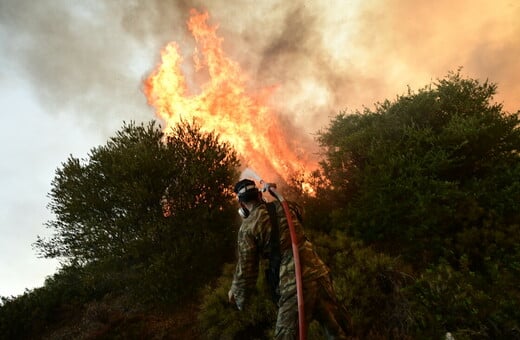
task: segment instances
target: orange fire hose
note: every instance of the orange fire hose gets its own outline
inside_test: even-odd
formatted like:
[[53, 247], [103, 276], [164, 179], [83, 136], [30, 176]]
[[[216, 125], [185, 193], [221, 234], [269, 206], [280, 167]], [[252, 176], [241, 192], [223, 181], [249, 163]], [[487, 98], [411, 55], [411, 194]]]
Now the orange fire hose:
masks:
[[271, 195], [272, 195], [281, 203], [285, 213], [290, 233], [295, 270], [296, 285], [297, 293], [298, 314], [299, 332], [299, 340], [306, 340], [306, 331], [305, 318], [303, 294], [303, 287], [301, 273], [301, 269], [297, 237], [290, 211], [286, 200], [274, 189], [275, 185], [271, 184], [267, 184], [267, 187]]

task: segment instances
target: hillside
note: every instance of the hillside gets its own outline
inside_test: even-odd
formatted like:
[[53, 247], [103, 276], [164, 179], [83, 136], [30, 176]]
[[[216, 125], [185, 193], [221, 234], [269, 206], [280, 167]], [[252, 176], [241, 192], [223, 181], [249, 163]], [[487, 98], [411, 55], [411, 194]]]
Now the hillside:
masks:
[[[317, 252], [331, 270], [337, 297], [350, 311], [355, 335], [363, 339], [441, 339], [449, 332], [457, 339], [520, 339], [520, 143], [520, 113], [503, 112], [502, 105], [492, 101], [497, 85], [452, 74], [420, 90], [377, 104], [373, 110], [338, 114], [317, 138], [324, 151], [320, 170], [304, 180], [315, 189], [312, 195], [302, 190], [300, 176], [280, 189], [303, 206], [305, 234], [314, 243]], [[147, 125], [127, 124], [104, 145], [92, 149], [87, 160], [70, 156], [56, 172], [49, 195], [51, 212], [57, 217], [47, 223], [55, 234], [34, 244], [40, 256], [63, 259], [64, 266], [42, 286], [17, 297], [3, 298], [0, 310], [0, 339], [115, 339], [119, 338], [184, 339], [267, 339], [271, 337], [276, 307], [267, 299], [261, 268], [257, 285], [244, 312], [230, 307], [227, 296], [234, 270], [236, 235], [240, 220], [231, 188], [239, 176], [240, 161], [231, 146], [220, 143], [216, 134], [202, 133], [196, 124], [180, 123], [168, 136], [153, 122]], [[309, 326], [309, 339], [324, 338], [315, 322]]]
[[[196, 322], [198, 311], [197, 302], [188, 303], [169, 309], [140, 308], [132, 305], [122, 297], [116, 298], [107, 297], [99, 301], [87, 302], [81, 309], [63, 315], [56, 324], [48, 325], [48, 330], [43, 334], [42, 339], [54, 340], [81, 339], [199, 339]], [[37, 334], [33, 334], [30, 338], [36, 338]]]

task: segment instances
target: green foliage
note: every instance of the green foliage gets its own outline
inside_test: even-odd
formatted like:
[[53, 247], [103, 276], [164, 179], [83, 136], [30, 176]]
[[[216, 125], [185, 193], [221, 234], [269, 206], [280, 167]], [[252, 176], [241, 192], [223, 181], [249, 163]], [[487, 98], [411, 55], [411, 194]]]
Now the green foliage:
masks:
[[[459, 338], [518, 338], [518, 308], [520, 279], [518, 245], [520, 241], [520, 113], [504, 113], [501, 105], [491, 103], [496, 85], [462, 77], [452, 73], [431, 86], [377, 105], [374, 109], [350, 115], [342, 114], [333, 119], [328, 129], [320, 134], [319, 140], [326, 150], [322, 173], [330, 180], [330, 187], [322, 190], [321, 195], [334, 203], [330, 216], [335, 230], [339, 230], [393, 256], [402, 256], [402, 260], [412, 265], [418, 279], [413, 284], [407, 283], [395, 303], [387, 297], [365, 305], [407, 306], [396, 320], [406, 320], [404, 329], [417, 338], [440, 338], [449, 330]], [[339, 265], [334, 274], [346, 277], [344, 289], [338, 277], [339, 292], [353, 290], [352, 300], [346, 300], [355, 309], [360, 303], [354, 297], [378, 297], [376, 292], [361, 291], [361, 281], [372, 287], [374, 270], [382, 262], [360, 249], [353, 251], [353, 263]], [[365, 310], [357, 320], [370, 320], [378, 311]], [[372, 269], [355, 271], [360, 266]]]
[[[328, 232], [332, 229], [333, 223], [330, 214], [331, 208], [327, 190], [329, 182], [318, 169], [309, 175], [305, 176], [300, 174], [293, 177], [287, 187], [281, 188], [285, 198], [296, 202], [304, 209], [303, 216], [306, 232], [318, 231], [321, 232]], [[312, 192], [307, 192], [303, 189], [306, 184], [314, 189]]]
[[[444, 262], [424, 272], [414, 285], [408, 287], [406, 293], [413, 302], [413, 317], [417, 325], [415, 332], [422, 337], [440, 338], [445, 331], [450, 331], [456, 339], [515, 339], [520, 337], [520, 312], [518, 308], [518, 301], [520, 301], [520, 291], [518, 284], [518, 278], [520, 273], [517, 269], [513, 276], [510, 272], [498, 269], [495, 273], [492, 285], [484, 285], [479, 275], [465, 267], [460, 270], [456, 270], [448, 264]], [[516, 264], [520, 263], [517, 256]]]
[[[337, 295], [353, 317], [354, 332], [361, 338], [440, 339], [449, 331], [458, 339], [520, 338], [520, 204], [520, 113], [506, 113], [492, 99], [497, 86], [452, 73], [432, 85], [376, 105], [374, 110], [338, 115], [317, 139], [326, 150], [321, 169], [308, 178], [295, 178], [287, 192], [304, 204], [306, 230], [325, 262], [330, 265]], [[70, 315], [110, 293], [129, 293], [139, 301], [184, 303], [205, 285], [198, 321], [201, 336], [210, 339], [266, 339], [272, 337], [276, 311], [260, 274], [256, 292], [244, 312], [236, 310], [226, 301], [234, 266], [226, 265], [218, 282], [213, 282], [225, 262], [231, 260], [235, 241], [233, 224], [236, 215], [229, 186], [236, 177], [237, 158], [234, 152], [212, 134], [201, 134], [195, 124], [182, 123], [166, 135], [152, 123], [139, 126], [128, 124], [104, 145], [93, 149], [84, 161], [71, 156], [57, 171], [49, 196], [56, 219], [48, 222], [55, 235], [49, 239], [38, 238], [36, 245], [42, 256], [63, 258], [65, 266], [42, 287], [15, 298], [2, 298], [0, 309], [0, 335], [5, 338], [30, 338], [45, 331], [63, 315]], [[118, 314], [104, 334], [138, 336], [144, 324], [130, 330]], [[315, 322], [309, 327], [309, 339], [324, 337]], [[317, 190], [312, 196], [301, 191], [301, 184], [312, 182]], [[144, 323], [152, 320], [141, 316]]]
[[232, 256], [232, 235], [231, 222], [235, 214], [229, 203], [231, 192], [227, 189], [236, 176], [237, 158], [228, 145], [220, 143], [215, 135], [201, 133], [195, 124], [181, 123], [166, 135], [152, 122], [147, 125], [126, 124], [104, 145], [92, 149], [87, 160], [80, 160], [71, 156], [56, 172], [56, 176], [52, 183], [50, 209], [57, 217], [48, 223], [48, 227], [54, 230], [54, 236], [47, 240], [39, 238], [35, 244], [43, 256], [62, 258], [71, 263], [94, 264], [99, 270], [96, 277], [114, 277], [125, 282], [126, 287], [151, 300], [171, 301], [191, 293], [217, 273], [219, 266]]
[[[454, 262], [469, 249], [478, 249], [479, 254], [468, 254], [471, 266], [478, 267], [486, 256], [503, 256], [503, 252], [510, 253], [512, 243], [504, 240], [498, 248], [494, 245], [498, 238], [511, 232], [520, 225], [520, 205], [516, 204], [520, 199], [520, 143], [519, 114], [504, 114], [500, 104], [490, 104], [497, 86], [486, 82], [482, 84], [475, 80], [461, 78], [459, 74], [451, 74], [445, 79], [439, 80], [435, 85], [378, 105], [375, 110], [349, 115], [341, 114], [334, 119], [327, 131], [321, 132], [319, 140], [327, 151], [323, 167], [325, 175], [330, 179], [332, 189], [329, 196], [335, 203], [334, 224], [353, 235], [395, 254], [401, 254], [418, 266], [424, 265], [441, 257], [453, 256]], [[520, 233], [514, 233], [512, 242], [519, 242]]]
[[[268, 339], [272, 338], [272, 333], [276, 319], [276, 308], [270, 297], [262, 275], [259, 275], [259, 279], [257, 285], [257, 291], [251, 297], [246, 307], [242, 312], [238, 310], [228, 302], [228, 291], [231, 285], [234, 269], [234, 265], [226, 265], [222, 275], [219, 279], [215, 287], [211, 286], [207, 286], [203, 293], [203, 300], [198, 318], [201, 332], [204, 338], [209, 339], [235, 340], [244, 339]], [[260, 269], [260, 273], [264, 272]]]
[[47, 278], [43, 287], [34, 289], [16, 297], [2, 297], [0, 308], [0, 339], [27, 339], [48, 330], [50, 325], [59, 321], [63, 318], [77, 312], [84, 302], [98, 298], [116, 287], [105, 287], [98, 285], [91, 285], [86, 278], [89, 274], [87, 269], [76, 266], [66, 266], [51, 277]]
[[318, 238], [318, 234], [313, 235], [318, 252], [331, 268], [334, 285], [338, 298], [351, 315], [354, 332], [361, 338], [386, 338], [407, 339], [409, 332], [415, 326], [409, 299], [401, 290], [415, 280], [407, 273], [409, 269], [398, 259], [379, 253], [357, 241], [347, 238], [343, 233], [337, 232], [333, 235], [321, 234]]

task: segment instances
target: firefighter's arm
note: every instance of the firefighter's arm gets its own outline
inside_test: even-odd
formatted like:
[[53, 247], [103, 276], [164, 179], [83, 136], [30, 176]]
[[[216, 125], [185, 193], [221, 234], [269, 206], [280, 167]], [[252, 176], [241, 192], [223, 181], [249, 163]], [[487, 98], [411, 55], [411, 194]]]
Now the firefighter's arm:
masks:
[[238, 237], [238, 260], [233, 280], [230, 291], [228, 293], [228, 298], [231, 303], [235, 303], [239, 309], [242, 309], [247, 296], [253, 289], [255, 287], [258, 275], [258, 265], [259, 260], [257, 247], [255, 237], [252, 233], [250, 228], [241, 228]]

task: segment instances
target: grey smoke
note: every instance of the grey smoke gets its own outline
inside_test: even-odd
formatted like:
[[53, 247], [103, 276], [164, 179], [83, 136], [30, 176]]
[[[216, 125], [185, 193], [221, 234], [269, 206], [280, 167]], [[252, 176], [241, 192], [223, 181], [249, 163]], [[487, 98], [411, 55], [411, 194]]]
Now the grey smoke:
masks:
[[112, 124], [114, 118], [146, 120], [154, 117], [141, 91], [142, 81], [158, 63], [160, 49], [169, 41], [178, 41], [187, 61], [194, 46], [185, 24], [191, 8], [210, 11], [210, 24], [218, 26], [226, 52], [240, 64], [249, 77], [252, 90], [266, 86], [280, 85], [272, 100], [276, 111], [294, 123], [294, 130], [302, 129], [307, 135], [327, 124], [329, 117], [344, 109], [356, 109], [405, 92], [407, 84], [416, 89], [462, 66], [469, 75], [499, 82], [500, 99], [510, 111], [518, 109], [520, 88], [516, 80], [520, 76], [519, 49], [520, 5], [506, 0], [493, 2], [492, 6], [483, 0], [463, 4], [445, 0], [424, 4], [409, 0], [375, 1], [370, 2], [339, 0], [327, 2], [297, 0], [293, 1], [241, 1], [237, 0], [193, 1], [177, 1], [155, 0], [73, 2], [65, 0], [0, 0], [0, 32], [2, 54], [22, 77], [27, 77], [42, 105], [51, 113], [74, 112], [93, 125]]

